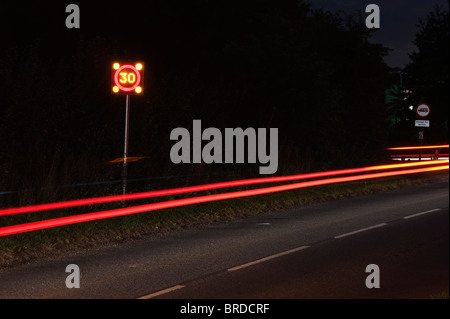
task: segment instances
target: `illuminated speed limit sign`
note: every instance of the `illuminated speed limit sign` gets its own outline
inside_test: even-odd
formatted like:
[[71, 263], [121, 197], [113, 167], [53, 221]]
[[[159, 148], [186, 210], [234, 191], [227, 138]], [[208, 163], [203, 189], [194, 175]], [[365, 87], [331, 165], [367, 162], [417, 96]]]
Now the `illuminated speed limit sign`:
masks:
[[143, 95], [143, 71], [144, 70], [143, 63], [129, 64], [121, 64], [117, 62], [113, 64], [112, 81], [112, 89], [113, 93], [117, 94], [136, 95]]

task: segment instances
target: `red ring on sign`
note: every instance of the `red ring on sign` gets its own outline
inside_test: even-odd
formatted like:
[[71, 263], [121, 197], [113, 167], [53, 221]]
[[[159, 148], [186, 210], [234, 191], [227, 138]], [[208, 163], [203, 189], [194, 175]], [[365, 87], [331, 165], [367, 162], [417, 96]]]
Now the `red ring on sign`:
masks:
[[[117, 69], [114, 75], [114, 83], [118, 86], [121, 91], [129, 92], [135, 90], [136, 87], [140, 84], [141, 78], [140, 72], [132, 65], [128, 64], [124, 65], [123, 65]], [[120, 84], [118, 80], [118, 77], [119, 73], [124, 69], [131, 69], [136, 75], [137, 79], [135, 83], [132, 87], [125, 87]]]
[[[430, 106], [425, 103], [423, 103], [419, 105], [416, 108], [416, 113], [419, 117], [424, 118], [429, 116], [431, 111]], [[418, 110], [420, 106], [426, 106], [428, 109], [428, 114], [424, 115], [420, 115], [418, 111]]]

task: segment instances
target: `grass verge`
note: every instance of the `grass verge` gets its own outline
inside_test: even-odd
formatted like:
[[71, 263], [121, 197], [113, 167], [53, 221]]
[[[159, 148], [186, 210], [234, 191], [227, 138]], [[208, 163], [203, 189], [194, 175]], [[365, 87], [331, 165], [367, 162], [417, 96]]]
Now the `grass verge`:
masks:
[[[65, 226], [8, 236], [0, 237], [0, 268], [10, 267], [45, 257], [53, 257], [67, 253], [150, 236], [157, 236], [176, 229], [194, 227], [246, 217], [270, 211], [305, 206], [317, 203], [418, 185], [448, 178], [448, 173], [436, 172], [411, 176], [392, 177], [319, 186], [269, 194], [262, 196], [256, 196], [199, 204], [168, 209]], [[168, 197], [149, 200], [142, 200], [123, 203], [114, 203], [69, 209], [62, 212], [51, 211], [47, 212], [3, 217], [0, 226], [11, 225], [70, 215], [118, 208], [127, 205], [137, 205], [176, 198]], [[182, 197], [198, 196], [202, 194], [187, 194]], [[257, 188], [265, 186], [260, 184]], [[201, 192], [208, 194], [213, 192]]]

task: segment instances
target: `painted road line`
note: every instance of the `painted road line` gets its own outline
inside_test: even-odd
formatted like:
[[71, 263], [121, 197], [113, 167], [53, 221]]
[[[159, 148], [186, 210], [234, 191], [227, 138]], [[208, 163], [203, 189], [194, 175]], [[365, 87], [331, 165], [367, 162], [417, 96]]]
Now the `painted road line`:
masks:
[[383, 223], [376, 225], [361, 229], [351, 232], [336, 236], [333, 238], [337, 238], [336, 239], [345, 237], [358, 233], [373, 229], [381, 227], [387, 225], [386, 223]]
[[430, 213], [441, 210], [442, 209], [439, 208], [435, 209], [423, 212], [418, 213], [404, 217], [402, 218], [407, 219], [412, 218], [418, 216]]
[[150, 299], [154, 297], [158, 296], [174, 291], [186, 287], [182, 285], [178, 285], [159, 291], [158, 291], [154, 293], [143, 296], [137, 299]]
[[229, 272], [235, 271], [241, 269], [269, 260], [282, 256], [296, 252], [310, 247], [311, 246], [303, 246], [293, 249], [280, 253], [273, 255], [260, 259], [241, 265], [234, 267], [228, 269]]

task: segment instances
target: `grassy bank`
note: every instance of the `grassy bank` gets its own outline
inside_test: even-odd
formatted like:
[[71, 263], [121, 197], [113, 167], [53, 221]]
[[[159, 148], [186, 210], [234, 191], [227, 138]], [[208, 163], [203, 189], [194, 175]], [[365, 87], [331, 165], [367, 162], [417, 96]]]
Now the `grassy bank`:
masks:
[[[448, 173], [437, 172], [411, 176], [393, 177], [312, 187], [264, 195], [199, 204], [89, 222], [2, 237], [0, 239], [0, 268], [16, 265], [43, 257], [55, 256], [69, 252], [79, 250], [151, 236], [157, 236], [172, 230], [228, 221], [238, 218], [242, 218], [274, 210], [306, 206], [316, 203], [400, 188], [423, 184], [448, 177]], [[146, 200], [131, 201], [126, 203], [113, 203], [55, 211], [2, 217], [1, 226], [11, 225], [64, 216], [118, 208], [131, 205], [139, 205], [153, 202], [214, 193], [212, 192], [203, 192], [196, 194], [191, 194]], [[226, 188], [216, 192], [226, 192]], [[260, 185], [253, 188], [264, 187]]]

